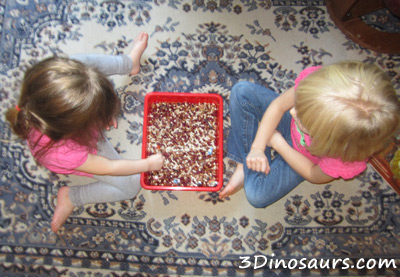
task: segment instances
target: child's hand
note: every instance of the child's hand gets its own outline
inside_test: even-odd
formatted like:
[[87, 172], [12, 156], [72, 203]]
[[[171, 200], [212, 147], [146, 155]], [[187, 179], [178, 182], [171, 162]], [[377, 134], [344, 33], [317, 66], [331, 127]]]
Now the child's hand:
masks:
[[149, 170], [147, 171], [160, 170], [162, 167], [164, 162], [164, 158], [162, 154], [161, 153], [157, 153], [157, 154], [152, 155], [146, 158], [147, 162], [148, 160]]
[[263, 150], [259, 149], [252, 148], [248, 155], [246, 159], [246, 164], [249, 169], [260, 172], [265, 172], [263, 173], [268, 174], [270, 169], [269, 163], [267, 158]]

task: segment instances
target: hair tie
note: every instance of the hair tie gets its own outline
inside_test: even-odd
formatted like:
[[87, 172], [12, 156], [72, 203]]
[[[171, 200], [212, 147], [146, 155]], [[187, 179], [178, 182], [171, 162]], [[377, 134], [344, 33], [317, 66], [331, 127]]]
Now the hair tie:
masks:
[[18, 106], [17, 104], [15, 107], [16, 108], [19, 113], [21, 110]]

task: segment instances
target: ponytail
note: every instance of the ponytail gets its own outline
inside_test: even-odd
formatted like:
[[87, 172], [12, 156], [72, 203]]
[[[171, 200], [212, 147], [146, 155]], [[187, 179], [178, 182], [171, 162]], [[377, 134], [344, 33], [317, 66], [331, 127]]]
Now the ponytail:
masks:
[[30, 130], [28, 121], [26, 115], [26, 111], [23, 109], [18, 110], [17, 106], [7, 110], [5, 115], [7, 120], [10, 124], [10, 126], [14, 133], [20, 137], [20, 138], [25, 139], [28, 137], [29, 130]]

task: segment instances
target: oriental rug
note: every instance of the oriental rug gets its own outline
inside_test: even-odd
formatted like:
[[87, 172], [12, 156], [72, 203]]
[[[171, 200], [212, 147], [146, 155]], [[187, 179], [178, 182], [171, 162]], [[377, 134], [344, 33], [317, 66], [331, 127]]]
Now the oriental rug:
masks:
[[[135, 76], [111, 77], [123, 106], [118, 128], [107, 132], [107, 136], [124, 158], [139, 159], [141, 155], [144, 97], [151, 91], [217, 93], [224, 98], [224, 137], [226, 141], [230, 123], [228, 106], [231, 87], [240, 80], [248, 80], [281, 92], [292, 86], [298, 73], [307, 66], [328, 64], [347, 59], [376, 63], [391, 77], [396, 88], [400, 94], [400, 56], [377, 53], [359, 46], [350, 40], [332, 23], [323, 0], [52, 0], [0, 0], [0, 109], [1, 113], [0, 168], [0, 276], [152, 276], [156, 275], [205, 276], [243, 276], [400, 275], [400, 198], [370, 165], [363, 174], [351, 181], [338, 180], [325, 185], [315, 185], [304, 182], [282, 199], [265, 209], [255, 209], [248, 204], [242, 191], [222, 201], [215, 192], [180, 192], [143, 190], [133, 199], [116, 203], [87, 205], [75, 210], [57, 235], [49, 229], [57, 192], [61, 186], [86, 184], [89, 180], [83, 177], [57, 175], [35, 164], [26, 144], [12, 135], [4, 117], [5, 110], [16, 104], [24, 70], [35, 62], [52, 55], [68, 55], [85, 52], [113, 54], [129, 53], [134, 37], [141, 31], [149, 32], [149, 45], [142, 58], [141, 73]], [[384, 11], [376, 15], [372, 15], [365, 19], [380, 28], [388, 25], [390, 14]], [[224, 180], [226, 185], [236, 164], [224, 158]]]

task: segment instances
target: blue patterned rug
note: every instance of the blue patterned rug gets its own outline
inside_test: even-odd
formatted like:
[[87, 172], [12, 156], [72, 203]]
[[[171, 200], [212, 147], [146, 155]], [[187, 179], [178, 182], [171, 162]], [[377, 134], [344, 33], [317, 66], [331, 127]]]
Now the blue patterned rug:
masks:
[[[314, 185], [304, 182], [283, 199], [264, 209], [256, 209], [249, 206], [242, 191], [225, 200], [218, 200], [217, 193], [197, 192], [141, 191], [135, 199], [116, 203], [89, 205], [76, 209], [59, 234], [51, 233], [50, 226], [57, 191], [60, 186], [86, 184], [89, 180], [83, 177], [56, 175], [35, 164], [25, 143], [14, 137], [4, 119], [4, 111], [15, 104], [24, 70], [36, 61], [51, 55], [91, 52], [113, 54], [129, 52], [133, 39], [140, 30], [150, 33], [149, 45], [142, 59], [142, 72], [138, 75], [111, 78], [122, 101], [122, 113], [118, 128], [106, 134], [123, 157], [140, 159], [141, 149], [144, 95], [152, 91], [219, 93], [224, 99], [224, 128], [226, 136], [230, 122], [228, 106], [230, 90], [238, 80], [249, 80], [281, 92], [293, 85], [297, 74], [307, 66], [327, 64], [346, 59], [352, 59], [375, 63], [387, 71], [400, 95], [400, 55], [384, 55], [362, 48], [346, 38], [332, 23], [322, 0], [102, 0], [0, 0], [0, 109], [1, 113], [0, 166], [0, 276], [121, 276], [184, 275], [221, 276], [400, 275], [400, 198], [371, 167], [362, 175], [351, 181], [336, 181], [326, 185]], [[225, 183], [232, 174], [236, 164], [224, 158]], [[392, 263], [379, 265], [383, 260]]]

